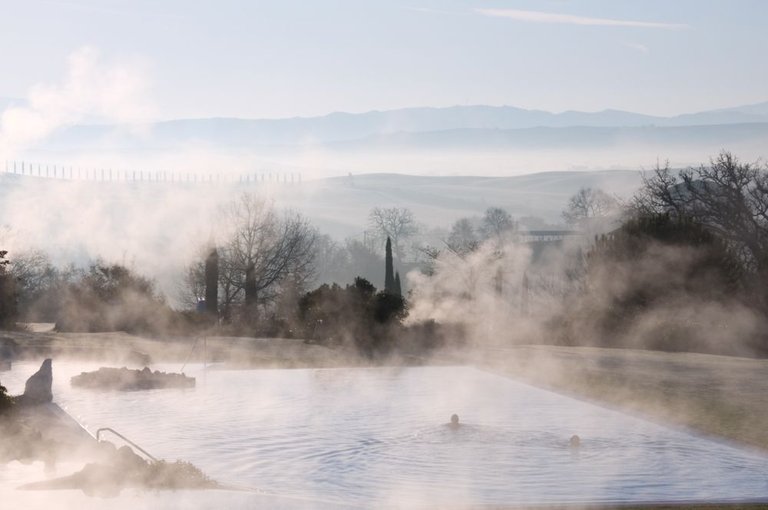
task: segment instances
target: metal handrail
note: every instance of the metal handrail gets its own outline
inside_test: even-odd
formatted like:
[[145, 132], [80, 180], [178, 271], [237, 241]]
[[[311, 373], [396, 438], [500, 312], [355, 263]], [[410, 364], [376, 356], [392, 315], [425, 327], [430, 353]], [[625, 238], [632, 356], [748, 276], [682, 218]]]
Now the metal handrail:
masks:
[[106, 427], [104, 428], [99, 428], [96, 432], [96, 437], [97, 441], [100, 441], [100, 436], [102, 431], [107, 431], [111, 432], [122, 439], [141, 452], [150, 459], [155, 462], [159, 460], [150, 454], [145, 450], [129, 439], [123, 435], [111, 428]]

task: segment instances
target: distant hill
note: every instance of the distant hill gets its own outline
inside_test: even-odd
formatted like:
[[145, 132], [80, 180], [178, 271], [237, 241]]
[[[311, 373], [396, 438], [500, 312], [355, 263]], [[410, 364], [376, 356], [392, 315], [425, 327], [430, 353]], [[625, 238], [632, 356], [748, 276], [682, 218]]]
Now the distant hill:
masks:
[[718, 124], [751, 123], [761, 123], [768, 122], [768, 101], [765, 102], [728, 108], [681, 115], [668, 119], [666, 125], [695, 125]]
[[762, 115], [760, 116], [768, 115], [768, 101], [764, 102], [751, 104], [733, 107], [723, 109], [713, 110], [713, 112], [737, 112], [755, 115]]
[[444, 108], [412, 108], [355, 114], [333, 113], [322, 117], [278, 119], [241, 119], [225, 118], [173, 120], [144, 125], [77, 125], [59, 129], [41, 143], [14, 154], [14, 158], [80, 167], [208, 173], [300, 173], [306, 178], [365, 173], [403, 173], [423, 175], [516, 175], [540, 171], [575, 169], [622, 169], [647, 168], [668, 160], [675, 166], [699, 165], [725, 148], [746, 161], [768, 157], [768, 102], [665, 118], [618, 111], [554, 113], [503, 106], [459, 106]]
[[125, 148], [141, 147], [154, 148], [192, 141], [202, 141], [217, 145], [231, 146], [320, 144], [330, 142], [356, 140], [368, 137], [402, 132], [413, 133], [459, 130], [513, 130], [535, 128], [612, 128], [722, 125], [752, 123], [768, 123], [768, 102], [761, 104], [668, 117], [659, 117], [615, 110], [592, 112], [569, 111], [557, 113], [504, 106], [458, 106], [443, 108], [416, 108], [360, 113], [332, 113], [321, 117], [274, 119], [253, 119], [219, 118], [170, 120], [142, 126], [121, 126], [101, 125], [71, 126], [56, 133], [47, 145], [55, 148], [96, 143]]
[[[340, 239], [361, 234], [367, 227], [367, 217], [372, 207], [406, 207], [412, 210], [419, 222], [429, 227], [449, 227], [456, 219], [467, 216], [480, 216], [490, 206], [504, 207], [515, 217], [534, 216], [549, 224], [557, 224], [570, 196], [583, 187], [596, 187], [627, 199], [641, 184], [641, 172], [624, 170], [547, 172], [508, 177], [460, 176], [453, 177], [388, 174], [367, 174], [318, 179], [295, 184], [185, 183], [70, 181], [0, 173], [0, 216], [9, 227], [25, 225], [24, 237], [37, 243], [55, 243], [59, 236], [68, 237], [82, 228], [83, 237], [92, 242], [93, 232], [140, 231], [145, 243], [158, 249], [172, 235], [178, 235], [186, 229], [201, 228], [208, 212], [245, 190], [260, 192], [270, 197], [279, 206], [303, 212], [323, 232]], [[36, 216], [47, 220], [38, 225], [40, 232], [29, 226], [28, 205], [31, 196], [36, 200]], [[108, 246], [102, 250], [109, 254], [115, 246], [114, 239], [106, 235]], [[82, 203], [89, 203], [88, 211], [82, 211]], [[159, 240], [152, 239], [155, 230]], [[79, 218], [75, 225], [71, 218]]]
[[663, 146], [668, 145], [702, 145], [726, 147], [730, 144], [749, 140], [768, 141], [768, 123], [734, 124], [660, 127], [656, 126], [638, 127], [583, 127], [504, 129], [460, 129], [425, 132], [407, 132], [379, 135], [348, 142], [337, 142], [329, 145], [339, 148], [372, 147], [423, 148], [516, 148], [524, 149], [570, 148], [604, 148], [625, 145]]
[[304, 183], [300, 194], [288, 188], [277, 191], [275, 197], [278, 203], [304, 212], [326, 231], [339, 238], [361, 232], [367, 221], [367, 215], [372, 207], [406, 207], [412, 210], [419, 221], [431, 227], [449, 227], [458, 217], [479, 216], [491, 205], [506, 208], [514, 217], [534, 216], [552, 224], [559, 223], [568, 199], [582, 187], [596, 187], [624, 198], [630, 197], [641, 185], [641, 171], [612, 170], [608, 171], [577, 171], [547, 172], [509, 177], [431, 177], [389, 174], [367, 174], [323, 179]]

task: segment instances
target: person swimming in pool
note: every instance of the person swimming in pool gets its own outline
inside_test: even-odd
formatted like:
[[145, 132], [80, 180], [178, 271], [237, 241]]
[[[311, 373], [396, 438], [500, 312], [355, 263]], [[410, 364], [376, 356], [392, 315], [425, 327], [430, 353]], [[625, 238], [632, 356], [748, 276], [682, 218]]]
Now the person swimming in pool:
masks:
[[569, 444], [571, 448], [579, 448], [580, 446], [581, 441], [579, 436], [577, 435], [573, 435], [570, 439]]
[[450, 423], [446, 424], [452, 429], [458, 429], [460, 426], [459, 422], [459, 418], [457, 414], [453, 414], [450, 419]]

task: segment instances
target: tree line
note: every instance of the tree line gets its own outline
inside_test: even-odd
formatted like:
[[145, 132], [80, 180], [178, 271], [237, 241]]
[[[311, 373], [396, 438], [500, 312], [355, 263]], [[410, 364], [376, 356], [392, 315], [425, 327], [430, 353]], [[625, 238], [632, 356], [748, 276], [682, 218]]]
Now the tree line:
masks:
[[768, 198], [768, 168], [765, 164], [742, 162], [730, 152], [722, 151], [706, 165], [675, 170], [666, 164], [645, 175], [641, 189], [624, 205], [601, 193], [583, 193], [568, 213], [578, 212], [584, 222], [590, 216], [601, 216], [608, 203], [619, 219], [617, 227], [595, 236], [582, 261], [582, 270], [576, 279], [569, 309], [558, 315], [562, 342], [573, 344], [586, 344], [763, 356], [768, 354]]
[[[764, 355], [768, 351], [768, 168], [763, 164], [744, 162], [724, 151], [706, 165], [678, 170], [662, 165], [645, 175], [641, 189], [626, 201], [595, 188], [582, 188], [566, 203], [562, 221], [584, 235], [580, 241], [551, 243], [543, 250], [520, 239], [530, 224], [499, 207], [488, 207], [481, 216], [461, 218], [427, 242], [411, 210], [396, 207], [371, 209], [368, 219], [370, 237], [337, 242], [322, 234], [299, 212], [281, 210], [257, 195], [244, 193], [220, 209], [213, 230], [181, 283], [184, 307], [170, 307], [153, 282], [129, 268], [97, 261], [84, 268], [54, 267], [43, 253], [34, 252], [10, 260], [0, 251], [0, 319], [2, 327], [12, 327], [16, 320], [55, 322], [61, 331], [121, 330], [154, 334], [188, 334], [214, 328], [223, 333], [304, 338], [312, 342], [352, 347], [371, 357], [404, 349], [403, 340], [434, 346], [438, 337], [462, 338], [462, 320], [474, 314], [481, 323], [491, 313], [538, 329], [504, 330], [498, 341], [538, 342]], [[445, 303], [452, 298], [456, 307], [442, 319], [425, 312], [424, 302]]]

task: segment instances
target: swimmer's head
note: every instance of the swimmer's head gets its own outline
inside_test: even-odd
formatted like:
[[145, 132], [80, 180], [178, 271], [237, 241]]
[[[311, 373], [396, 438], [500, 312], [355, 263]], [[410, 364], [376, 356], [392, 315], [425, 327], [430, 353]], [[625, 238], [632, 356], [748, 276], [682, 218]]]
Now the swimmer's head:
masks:
[[453, 414], [451, 417], [451, 424], [454, 425], [458, 425], [459, 423], [459, 418], [457, 414]]
[[580, 437], [577, 435], [573, 435], [570, 439], [569, 443], [571, 447], [579, 447], [580, 445]]

